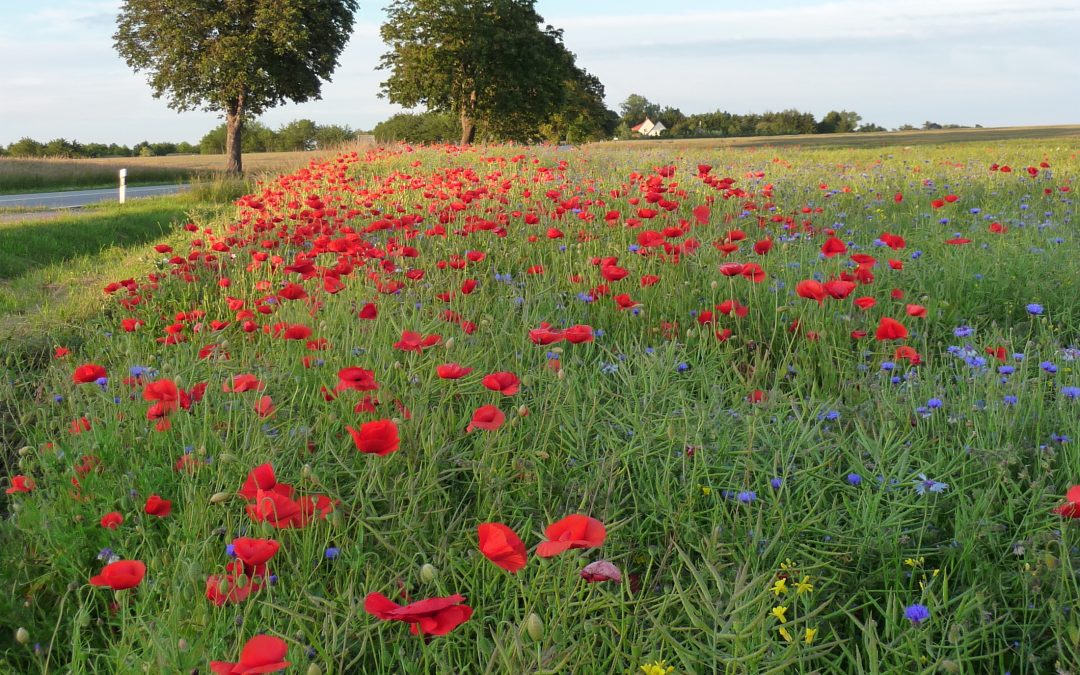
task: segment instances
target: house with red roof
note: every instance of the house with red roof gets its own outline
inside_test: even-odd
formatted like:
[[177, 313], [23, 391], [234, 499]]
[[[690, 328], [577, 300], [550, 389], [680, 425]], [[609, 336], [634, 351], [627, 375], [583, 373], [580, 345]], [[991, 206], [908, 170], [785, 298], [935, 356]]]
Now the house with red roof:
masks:
[[654, 122], [649, 118], [648, 117], [641, 123], [632, 127], [631, 126], [631, 131], [635, 132], [643, 136], [655, 137], [660, 136], [661, 132], [668, 130], [660, 121]]

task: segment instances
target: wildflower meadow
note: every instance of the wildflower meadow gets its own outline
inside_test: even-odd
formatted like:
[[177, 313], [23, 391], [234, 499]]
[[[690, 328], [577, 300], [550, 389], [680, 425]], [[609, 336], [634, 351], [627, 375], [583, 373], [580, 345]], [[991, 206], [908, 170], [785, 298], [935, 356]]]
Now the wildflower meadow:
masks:
[[179, 224], [145, 251], [142, 274], [83, 291], [101, 297], [101, 311], [83, 325], [59, 327], [44, 359], [6, 357], [2, 385], [9, 455], [0, 498], [0, 671], [12, 673], [1013, 673], [1075, 672], [1080, 666], [1080, 238], [1075, 204], [1080, 142], [1075, 138], [873, 148], [543, 147], [389, 147], [342, 153], [262, 183], [224, 215]]

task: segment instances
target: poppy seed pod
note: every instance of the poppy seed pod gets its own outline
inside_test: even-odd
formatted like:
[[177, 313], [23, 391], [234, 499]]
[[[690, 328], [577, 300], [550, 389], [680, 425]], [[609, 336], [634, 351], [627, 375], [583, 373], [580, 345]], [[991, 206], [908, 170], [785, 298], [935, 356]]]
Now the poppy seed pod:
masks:
[[525, 622], [524, 623], [524, 629], [531, 639], [535, 641], [540, 641], [544, 635], [544, 626], [542, 621], [536, 613], [530, 613]]
[[453, 337], [450, 337], [445, 341], [444, 346], [445, 349], [448, 350], [452, 349], [454, 347], [455, 341]]
[[437, 575], [437, 570], [433, 565], [426, 563], [420, 568], [420, 577], [422, 582], [426, 584], [431, 583], [434, 581]]
[[219, 504], [224, 502], [230, 499], [233, 495], [233, 493], [227, 492], [218, 492], [211, 496], [210, 501], [211, 504]]

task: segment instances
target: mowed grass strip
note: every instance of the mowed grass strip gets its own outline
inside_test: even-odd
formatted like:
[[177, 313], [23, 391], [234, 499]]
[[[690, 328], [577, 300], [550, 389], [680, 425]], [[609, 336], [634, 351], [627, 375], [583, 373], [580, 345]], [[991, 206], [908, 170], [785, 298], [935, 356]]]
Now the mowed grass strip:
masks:
[[64, 335], [102, 311], [104, 303], [101, 287], [111, 279], [144, 274], [163, 256], [154, 252], [152, 243], [168, 243], [176, 239], [182, 224], [194, 218], [209, 218], [214, 213], [231, 206], [198, 199], [196, 195], [186, 194], [136, 200], [124, 205], [114, 204], [98, 205], [81, 212], [37, 221], [32, 214], [26, 214], [27, 220], [0, 223], [0, 337], [13, 351], [19, 343]]
[[[28, 159], [0, 158], [0, 194], [17, 194], [35, 192], [104, 188], [118, 186], [118, 170], [128, 169], [127, 184], [131, 186], [180, 183], [199, 178], [214, 178], [223, 174], [226, 164], [225, 155], [175, 155], [159, 157], [127, 157], [84, 159]], [[246, 175], [288, 172], [304, 166], [312, 159], [329, 156], [339, 151], [368, 148], [368, 144], [357, 143], [341, 149], [317, 151], [250, 153], [242, 156]]]

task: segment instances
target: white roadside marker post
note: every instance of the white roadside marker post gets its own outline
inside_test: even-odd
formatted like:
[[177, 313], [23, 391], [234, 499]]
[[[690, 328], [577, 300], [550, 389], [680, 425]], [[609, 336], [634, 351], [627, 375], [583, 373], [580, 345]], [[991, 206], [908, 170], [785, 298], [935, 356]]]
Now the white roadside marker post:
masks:
[[124, 205], [126, 196], [126, 184], [127, 168], [119, 169], [119, 203]]

